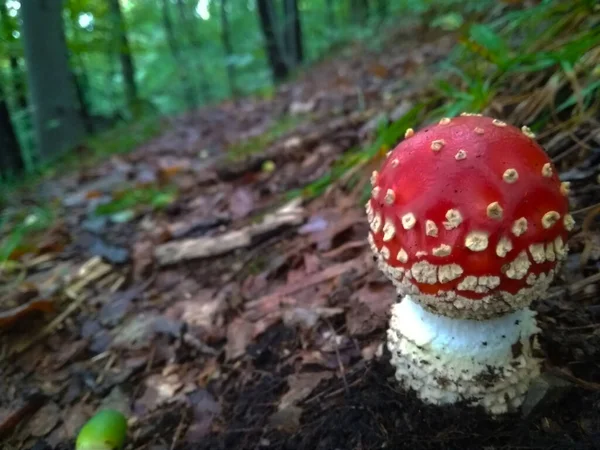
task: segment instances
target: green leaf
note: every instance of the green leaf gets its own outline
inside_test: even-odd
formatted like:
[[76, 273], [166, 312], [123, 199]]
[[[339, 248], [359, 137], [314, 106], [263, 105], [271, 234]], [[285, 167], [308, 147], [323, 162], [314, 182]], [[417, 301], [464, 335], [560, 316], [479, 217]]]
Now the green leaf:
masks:
[[506, 42], [487, 25], [475, 24], [470, 27], [469, 34], [470, 40], [482, 47], [485, 51], [482, 56], [499, 66], [502, 70], [506, 69], [509, 64], [511, 57], [511, 52], [509, 47]]

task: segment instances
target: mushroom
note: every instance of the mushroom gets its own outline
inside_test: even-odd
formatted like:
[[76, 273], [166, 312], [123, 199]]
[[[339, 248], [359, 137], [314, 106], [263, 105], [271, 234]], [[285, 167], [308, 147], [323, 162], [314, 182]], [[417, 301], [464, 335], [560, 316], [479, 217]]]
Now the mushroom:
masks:
[[388, 345], [398, 381], [416, 390], [420, 398], [429, 403], [441, 404], [467, 400], [469, 404], [482, 405], [488, 413], [497, 414], [514, 410], [522, 403], [531, 380], [540, 373], [540, 361], [535, 352], [538, 329], [530, 303], [544, 294], [567, 253], [566, 240], [575, 223], [568, 211], [568, 186], [560, 182], [557, 173], [545, 152], [535, 141], [533, 133], [526, 127], [519, 129], [496, 119], [472, 114], [464, 114], [411, 133], [389, 154], [380, 171], [372, 175], [372, 195], [365, 207], [370, 226], [369, 241], [380, 268], [396, 287], [402, 300], [393, 306], [388, 336]]

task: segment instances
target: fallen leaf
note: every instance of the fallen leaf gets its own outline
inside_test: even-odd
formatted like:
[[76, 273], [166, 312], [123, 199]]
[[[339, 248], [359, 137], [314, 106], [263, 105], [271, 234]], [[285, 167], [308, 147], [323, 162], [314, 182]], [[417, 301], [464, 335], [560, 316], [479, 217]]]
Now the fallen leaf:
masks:
[[311, 329], [317, 324], [319, 319], [323, 317], [328, 318], [344, 313], [344, 309], [340, 308], [328, 308], [322, 307], [310, 308], [294, 307], [284, 309], [282, 317], [284, 325], [291, 327], [299, 327], [309, 331]]
[[89, 250], [93, 255], [99, 256], [114, 264], [119, 264], [127, 262], [129, 259], [129, 251], [122, 247], [110, 245], [106, 243], [101, 238], [95, 237], [90, 245]]
[[132, 307], [132, 303], [141, 293], [140, 286], [135, 286], [125, 291], [114, 293], [102, 307], [98, 313], [98, 317], [102, 325], [109, 327], [113, 327], [120, 323], [123, 318]]
[[279, 409], [284, 409], [292, 405], [296, 405], [309, 396], [322, 380], [330, 378], [332, 376], [331, 372], [307, 372], [305, 373], [293, 374], [289, 376], [287, 380], [289, 389], [282, 397], [279, 404]]
[[240, 187], [234, 191], [231, 195], [229, 202], [229, 209], [231, 213], [234, 220], [238, 220], [242, 218], [246, 217], [253, 211], [254, 207], [254, 196], [252, 192], [248, 188], [244, 187]]
[[302, 409], [295, 406], [290, 406], [283, 409], [279, 409], [269, 417], [269, 425], [273, 428], [286, 433], [293, 433], [300, 428], [300, 420], [302, 413]]
[[226, 357], [227, 360], [232, 360], [241, 356], [245, 353], [247, 345], [250, 343], [254, 334], [254, 328], [253, 324], [243, 319], [238, 317], [229, 324], [227, 331], [227, 342], [225, 347]]
[[195, 335], [205, 342], [214, 342], [224, 337], [224, 330], [223, 326], [224, 322], [223, 315], [227, 305], [224, 297], [220, 295], [214, 296], [215, 292], [213, 289], [203, 289], [195, 294], [191, 299], [179, 301], [169, 308], [165, 313], [166, 317], [177, 319], [188, 324], [191, 333]]
[[[364, 270], [364, 266], [359, 259], [358, 259], [330, 266], [321, 271], [304, 278], [304, 279], [294, 283], [286, 285], [269, 294], [250, 302], [246, 303], [245, 308], [247, 312], [252, 313], [257, 320], [263, 312], [274, 312], [283, 301], [287, 297], [302, 290], [339, 276], [351, 270]], [[295, 301], [288, 303], [294, 305]]]
[[43, 437], [52, 431], [59, 422], [61, 409], [55, 402], [49, 402], [38, 410], [27, 424], [26, 430], [31, 436], [38, 437]]
[[152, 242], [148, 240], [134, 242], [132, 254], [133, 266], [133, 276], [134, 280], [139, 282], [150, 274], [153, 262], [153, 252], [154, 246]]
[[34, 394], [20, 401], [19, 405], [11, 408], [2, 406], [0, 409], [0, 437], [2, 437], [13, 430], [23, 420], [36, 412], [40, 408], [41, 408], [46, 398], [40, 394]]
[[314, 233], [326, 230], [329, 225], [329, 222], [322, 215], [318, 214], [309, 218], [307, 222], [298, 229], [298, 233], [302, 235]]
[[60, 440], [63, 441], [66, 439], [75, 439], [79, 431], [87, 421], [93, 415], [95, 410], [93, 406], [87, 403], [79, 402], [68, 408], [61, 413], [62, 423], [62, 435]]
[[383, 283], [369, 283], [364, 286], [352, 296], [346, 316], [346, 321], [350, 335], [366, 335], [376, 330], [386, 328], [389, 317], [387, 316], [392, 305], [396, 300], [398, 295], [394, 286], [389, 283], [385, 282]]
[[147, 377], [144, 382], [144, 394], [134, 402], [134, 413], [139, 416], [154, 410], [162, 405], [176, 399], [176, 395], [183, 386], [183, 384], [178, 373], [171, 373], [167, 375], [159, 374], [154, 374]]
[[200, 389], [188, 394], [188, 399], [192, 406], [192, 419], [186, 433], [185, 440], [189, 443], [196, 443], [208, 434], [211, 430], [212, 424], [215, 418], [221, 411], [221, 406], [208, 391], [204, 389]]
[[[163, 316], [152, 313], [141, 313], [132, 317], [125, 323], [113, 332], [112, 347], [122, 349], [139, 350], [149, 347], [154, 337], [157, 333], [169, 334], [178, 332], [181, 328], [177, 323]], [[178, 338], [178, 335], [173, 336]]]
[[131, 400], [127, 394], [123, 390], [120, 386], [113, 387], [108, 395], [102, 399], [101, 404], [99, 409], [110, 409], [118, 411], [122, 413], [126, 417], [131, 414], [130, 402]]
[[7, 328], [22, 320], [27, 316], [34, 312], [51, 312], [55, 309], [52, 301], [48, 300], [37, 299], [29, 302], [23, 305], [0, 312], [0, 328]]

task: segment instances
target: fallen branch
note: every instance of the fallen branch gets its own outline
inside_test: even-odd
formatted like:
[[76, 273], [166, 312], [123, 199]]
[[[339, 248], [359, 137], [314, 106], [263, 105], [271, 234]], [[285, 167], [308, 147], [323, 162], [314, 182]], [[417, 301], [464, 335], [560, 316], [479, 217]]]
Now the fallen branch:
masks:
[[216, 237], [205, 237], [172, 242], [158, 246], [154, 251], [155, 258], [160, 266], [164, 266], [187, 260], [206, 258], [224, 254], [239, 248], [248, 247], [259, 237], [288, 226], [295, 226], [301, 224], [304, 219], [304, 210], [300, 205], [301, 200], [295, 200], [281, 207], [275, 213], [265, 216], [262, 222], [248, 226], [239, 230], [231, 231]]

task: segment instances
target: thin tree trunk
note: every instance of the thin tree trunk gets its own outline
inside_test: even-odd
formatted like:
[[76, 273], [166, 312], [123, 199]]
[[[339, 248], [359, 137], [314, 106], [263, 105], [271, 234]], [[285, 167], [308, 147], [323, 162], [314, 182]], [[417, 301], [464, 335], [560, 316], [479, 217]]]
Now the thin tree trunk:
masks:
[[[194, 21], [197, 19], [189, 14], [189, 7], [184, 0], [176, 0], [176, 4], [179, 12], [179, 20], [185, 28], [187, 33], [189, 42], [199, 51], [202, 49], [202, 45], [198, 38], [194, 28]], [[207, 77], [203, 65], [203, 58], [200, 56], [194, 59], [195, 63], [194, 66], [195, 66], [200, 78], [200, 93], [205, 102], [209, 100], [211, 96], [209, 83], [207, 81]]]
[[326, 15], [327, 23], [330, 28], [334, 28], [336, 26], [336, 22], [335, 13], [333, 5], [333, 0], [325, 0]]
[[25, 167], [19, 143], [11, 121], [10, 115], [4, 92], [0, 83], [0, 175], [7, 176], [17, 174], [23, 171]]
[[281, 51], [278, 45], [275, 25], [272, 19], [275, 15], [272, 9], [272, 0], [257, 0], [257, 9], [265, 42], [265, 46], [274, 82], [282, 81], [286, 78], [289, 72]]
[[127, 31], [120, 4], [120, 0], [110, 0], [110, 3], [113, 25], [116, 29], [118, 46], [122, 69], [123, 76], [125, 84], [125, 90], [128, 106], [133, 113], [136, 109], [136, 105], [139, 103], [137, 86], [135, 78], [135, 69], [132, 54], [127, 35]]
[[54, 157], [78, 144], [85, 135], [85, 128], [81, 116], [72, 74], [69, 67], [66, 42], [64, 34], [62, 14], [62, 1], [28, 0], [21, 3], [22, 31], [27, 69], [30, 104], [33, 110], [33, 120], [40, 155], [44, 158]]
[[13, 89], [16, 99], [16, 104], [19, 109], [27, 109], [27, 104], [26, 89], [23, 78], [25, 75], [23, 71], [18, 57], [14, 56], [10, 56], [10, 60], [11, 76]]
[[85, 125], [86, 132], [90, 134], [94, 132], [94, 128], [91, 119], [89, 111], [89, 106], [86, 97], [86, 86], [87, 84], [85, 74], [84, 76], [73, 74], [73, 82], [75, 86], [77, 99], [81, 107], [81, 116], [83, 121]]
[[221, 7], [220, 11], [221, 15], [221, 37], [226, 59], [226, 68], [229, 87], [231, 94], [234, 98], [238, 96], [238, 93], [236, 85], [236, 72], [231, 60], [233, 53], [233, 47], [231, 41], [229, 21], [227, 9], [227, 0], [221, 0]]
[[178, 42], [175, 36], [168, 6], [168, 0], [162, 0], [162, 14], [163, 24], [167, 38], [168, 44], [176, 64], [176, 69], [180, 78], [183, 87], [185, 100], [190, 109], [196, 107], [198, 103], [195, 91], [188, 77], [187, 63], [182, 57]]
[[17, 24], [11, 23], [14, 19], [9, 16], [8, 13], [5, 1], [0, 1], [0, 17], [1, 35], [5, 42], [5, 44], [8, 48], [9, 62], [11, 73], [12, 86], [14, 94], [16, 98], [15, 102], [18, 108], [23, 109], [27, 108], [26, 92], [23, 80], [24, 74], [20, 64], [20, 58], [15, 54], [14, 47], [16, 40], [12, 34], [15, 29], [17, 29]]
[[286, 52], [290, 59], [293, 66], [296, 66], [302, 63], [303, 59], [303, 47], [301, 26], [300, 15], [298, 7], [298, 0], [283, 0], [284, 10], [284, 39]]
[[[86, 66], [84, 62], [82, 53], [71, 53], [70, 58], [70, 65], [72, 68], [73, 82], [75, 86], [77, 99], [80, 106], [82, 120], [84, 121], [86, 131], [90, 134], [94, 132], [94, 128], [91, 119], [88, 98], [87, 94], [89, 90], [89, 80], [87, 73]], [[77, 22], [78, 16], [71, 8], [70, 13], [70, 19], [69, 23], [71, 31], [75, 40], [79, 40], [79, 27]]]

